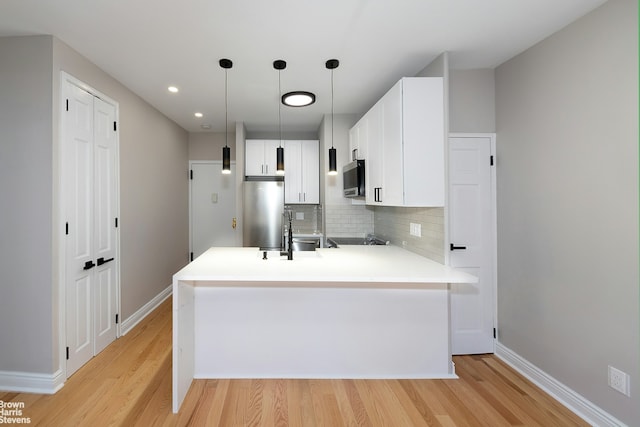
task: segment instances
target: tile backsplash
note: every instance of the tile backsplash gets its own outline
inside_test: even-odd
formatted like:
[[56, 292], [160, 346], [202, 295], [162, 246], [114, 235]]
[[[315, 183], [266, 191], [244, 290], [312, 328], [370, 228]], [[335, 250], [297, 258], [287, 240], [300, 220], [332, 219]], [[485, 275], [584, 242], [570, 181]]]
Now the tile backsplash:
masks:
[[[343, 204], [324, 206], [325, 226], [325, 235], [329, 237], [363, 237], [372, 232], [378, 237], [437, 262], [444, 263], [444, 207], [428, 208], [389, 207]], [[409, 231], [411, 223], [421, 224], [421, 237], [412, 236]]]
[[326, 227], [326, 236], [331, 237], [364, 237], [368, 234], [374, 232], [374, 213], [373, 209], [363, 204], [359, 205], [345, 204], [338, 204], [334, 205], [329, 205], [325, 206]]
[[285, 211], [292, 211], [292, 226], [295, 233], [312, 233], [321, 231], [322, 227], [322, 212], [323, 210], [321, 205], [285, 205]]
[[[444, 208], [439, 207], [435, 208], [380, 207], [375, 207], [374, 214], [374, 231], [377, 236], [394, 244], [438, 262], [444, 263]], [[409, 231], [411, 223], [421, 224], [421, 237], [412, 236]]]

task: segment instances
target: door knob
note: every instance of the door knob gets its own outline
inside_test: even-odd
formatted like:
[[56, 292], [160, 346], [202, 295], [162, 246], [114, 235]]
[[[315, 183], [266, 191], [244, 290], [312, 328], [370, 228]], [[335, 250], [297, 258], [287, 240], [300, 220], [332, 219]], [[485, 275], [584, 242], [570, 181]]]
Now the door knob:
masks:
[[237, 225], [237, 219], [234, 217], [232, 220], [232, 228], [235, 229], [236, 229]]
[[97, 265], [100, 266], [104, 264], [114, 260], [114, 258], [113, 257], [105, 260], [103, 257], [101, 257], [97, 259]]
[[458, 250], [463, 250], [467, 249], [466, 246], [457, 246], [452, 243], [450, 245], [450, 249], [451, 251]]

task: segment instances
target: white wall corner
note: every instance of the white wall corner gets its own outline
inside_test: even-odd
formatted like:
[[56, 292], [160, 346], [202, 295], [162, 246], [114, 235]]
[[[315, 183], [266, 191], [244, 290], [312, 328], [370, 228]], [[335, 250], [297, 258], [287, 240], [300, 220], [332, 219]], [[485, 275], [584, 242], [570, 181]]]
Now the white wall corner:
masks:
[[130, 331], [141, 321], [156, 308], [169, 297], [172, 295], [172, 285], [169, 285], [168, 287], [129, 317], [122, 321], [120, 328], [120, 337], [126, 334]]
[[510, 366], [554, 398], [563, 405], [592, 425], [598, 427], [627, 427], [624, 423], [602, 409], [568, 387], [546, 373], [510, 349], [499, 342], [496, 342], [495, 355]]
[[65, 376], [61, 369], [52, 374], [46, 374], [23, 372], [0, 371], [0, 390], [14, 392], [20, 392], [46, 394], [54, 394], [63, 387], [65, 380]]

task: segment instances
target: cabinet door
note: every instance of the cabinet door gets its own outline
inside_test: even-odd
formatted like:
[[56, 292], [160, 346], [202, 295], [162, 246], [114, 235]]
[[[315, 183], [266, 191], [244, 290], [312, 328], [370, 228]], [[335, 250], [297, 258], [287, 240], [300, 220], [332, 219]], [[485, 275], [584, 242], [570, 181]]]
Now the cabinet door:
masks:
[[372, 108], [363, 118], [363, 125], [360, 130], [364, 132], [364, 138], [366, 139], [367, 151], [367, 157], [365, 163], [365, 202], [368, 204], [380, 204], [382, 187], [383, 170], [382, 167], [382, 136], [381, 113], [381, 103], [377, 102]]
[[[264, 153], [265, 175], [272, 176], [276, 176], [277, 162], [277, 154], [276, 149], [280, 146], [281, 142], [280, 140], [264, 140]], [[287, 167], [287, 160], [285, 154], [285, 172]], [[281, 145], [284, 147], [284, 140]]]
[[301, 177], [302, 199], [302, 203], [313, 204], [319, 204], [320, 199], [319, 194], [319, 140], [308, 140], [306, 141], [301, 141]]
[[400, 81], [381, 99], [381, 120], [382, 126], [381, 159], [382, 190], [380, 191], [379, 201], [382, 205], [393, 206], [402, 206], [404, 201], [403, 176], [404, 167], [402, 155], [403, 151], [402, 92], [402, 81]]
[[245, 176], [260, 176], [265, 174], [264, 167], [265, 169], [264, 160], [264, 140], [246, 140], [245, 149]]
[[403, 129], [404, 201], [404, 206], [444, 206], [445, 190], [445, 159], [444, 112], [443, 79], [439, 77], [427, 78], [403, 78]]
[[302, 198], [301, 173], [302, 168], [301, 157], [302, 153], [301, 146], [301, 141], [293, 140], [284, 141], [285, 155], [285, 173], [284, 177], [285, 187], [285, 203], [288, 204], [300, 203]]

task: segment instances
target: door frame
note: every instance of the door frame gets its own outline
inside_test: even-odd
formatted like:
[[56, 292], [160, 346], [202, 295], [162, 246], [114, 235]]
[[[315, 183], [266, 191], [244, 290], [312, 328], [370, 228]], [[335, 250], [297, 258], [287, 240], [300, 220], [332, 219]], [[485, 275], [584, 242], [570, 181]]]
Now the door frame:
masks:
[[[189, 183], [189, 199], [188, 197], [189, 208], [189, 262], [191, 262], [191, 255], [193, 247], [193, 242], [192, 235], [193, 237], [192, 205], [192, 181], [190, 178]], [[188, 174], [192, 169], [194, 164], [203, 164], [218, 165], [222, 166], [222, 160], [189, 160], [188, 165]], [[238, 217], [237, 208], [238, 193], [236, 184], [238, 172], [235, 160], [231, 160], [230, 163], [235, 170], [236, 180], [233, 181], [236, 200], [236, 203], [234, 207], [236, 210], [236, 218]], [[242, 240], [238, 236], [243, 235], [240, 233], [236, 233], [235, 242], [236, 245], [241, 245]], [[240, 220], [238, 220], [238, 227], [240, 224]], [[237, 231], [239, 227], [235, 230]]]
[[[497, 197], [496, 193], [497, 189], [497, 171], [496, 140], [496, 133], [475, 133], [453, 132], [448, 134], [446, 151], [447, 155], [447, 163], [446, 167], [447, 173], [446, 177], [447, 195], [447, 202], [449, 195], [449, 138], [490, 138], [490, 154], [493, 159], [493, 167], [490, 168], [490, 186], [491, 198], [490, 202], [491, 212], [491, 229], [489, 233], [491, 240], [490, 242], [492, 254], [492, 282], [490, 285], [493, 298], [493, 314], [494, 342], [494, 351], [495, 349], [495, 344], [498, 340], [497, 328], [498, 322], [497, 291]], [[449, 258], [450, 232], [451, 222], [449, 219], [448, 202], [445, 217], [446, 226], [445, 235], [445, 254], [446, 264], [450, 265]]]
[[[68, 195], [63, 184], [63, 173], [65, 165], [64, 148], [66, 132], [63, 112], [65, 108], [66, 91], [65, 86], [67, 82], [72, 84], [107, 102], [115, 107], [115, 120], [119, 125], [119, 103], [108, 96], [68, 73], [60, 70], [60, 79], [58, 107], [58, 131], [57, 170], [54, 178], [58, 189], [55, 195], [57, 206], [58, 223], [53, 234], [59, 236], [57, 240], [58, 296], [58, 354], [59, 360], [58, 371], [62, 377], [61, 383], [67, 382], [66, 348], [67, 344], [66, 327], [67, 314], [66, 307], [66, 272], [65, 205]], [[116, 193], [115, 202], [116, 217], [120, 219], [120, 170], [119, 137], [120, 129], [118, 125], [116, 129], [115, 152], [115, 189]], [[117, 261], [116, 268], [116, 312], [120, 314], [121, 302], [121, 269], [120, 256], [121, 252], [120, 225], [116, 229], [116, 240], [115, 244]], [[116, 325], [116, 339], [121, 336], [122, 316]]]

